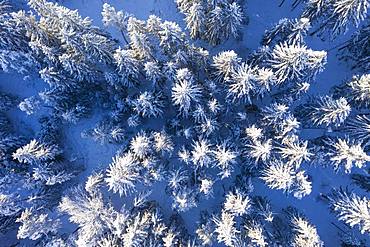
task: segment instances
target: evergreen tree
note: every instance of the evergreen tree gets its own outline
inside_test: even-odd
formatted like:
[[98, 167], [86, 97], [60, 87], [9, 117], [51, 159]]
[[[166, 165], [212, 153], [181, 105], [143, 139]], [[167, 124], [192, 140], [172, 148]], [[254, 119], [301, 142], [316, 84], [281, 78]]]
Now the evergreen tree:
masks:
[[280, 84], [288, 80], [309, 80], [315, 77], [316, 74], [322, 71], [324, 66], [326, 62], [326, 51], [316, 51], [309, 49], [303, 45], [299, 44], [289, 44], [285, 42], [276, 45], [273, 50], [271, 54], [271, 58], [270, 62], [275, 74], [277, 78], [277, 83]]
[[132, 153], [128, 153], [123, 155], [114, 157], [112, 162], [109, 167], [107, 171], [107, 176], [106, 181], [110, 189], [115, 193], [119, 192], [120, 196], [126, 195], [135, 188], [135, 182], [139, 181], [140, 176], [137, 169], [138, 163]]
[[265, 45], [269, 45], [272, 43], [274, 44], [286, 41], [290, 44], [304, 44], [304, 38], [311, 26], [308, 18], [304, 18], [290, 20], [285, 18], [280, 20], [275, 26], [265, 32], [262, 42]]
[[220, 82], [227, 81], [231, 78], [230, 77], [234, 71], [238, 68], [241, 61], [241, 60], [235, 52], [231, 50], [232, 51], [224, 51], [213, 57], [213, 62], [212, 66], [214, 69], [214, 75], [216, 80]]
[[221, 42], [224, 37], [225, 33], [223, 20], [223, 11], [224, 11], [221, 7], [217, 6], [215, 8], [210, 11], [207, 17], [206, 29], [206, 33], [205, 36], [209, 43], [213, 45], [217, 45]]
[[[114, 230], [114, 219], [118, 220], [120, 215], [116, 212], [113, 209], [110, 205], [106, 205], [102, 197], [101, 193], [91, 194], [85, 191], [80, 186], [72, 189], [70, 194], [63, 197], [58, 207], [61, 212], [69, 214], [70, 216], [69, 220], [79, 226], [77, 230], [78, 238], [75, 243], [78, 246], [83, 246], [87, 243], [94, 244], [101, 238], [108, 229]], [[120, 225], [116, 225], [117, 228]]]
[[309, 223], [306, 219], [299, 215], [293, 215], [291, 218], [291, 222], [293, 234], [292, 241], [292, 246], [297, 247], [321, 247], [323, 246], [323, 242], [321, 241], [316, 229], [313, 225]]
[[226, 199], [224, 203], [223, 207], [225, 211], [235, 215], [235, 216], [239, 216], [248, 214], [251, 208], [251, 202], [248, 196], [247, 196], [243, 193], [237, 190], [235, 192], [231, 192], [231, 191], [226, 195]]
[[236, 1], [233, 2], [229, 4], [226, 4], [226, 6], [224, 9], [224, 18], [223, 20], [225, 36], [226, 39], [229, 39], [230, 36], [233, 36], [234, 38], [238, 37], [238, 33], [244, 18], [243, 13], [241, 7]]
[[113, 26], [117, 28], [122, 34], [124, 38], [125, 39], [126, 39], [123, 32], [127, 31], [128, 19], [131, 15], [127, 14], [122, 11], [116, 11], [115, 8], [107, 3], [104, 3], [103, 6], [102, 15], [102, 19], [104, 26]]
[[160, 41], [159, 45], [162, 47], [165, 52], [171, 54], [175, 54], [177, 51], [182, 50], [185, 42], [185, 35], [182, 31], [182, 30], [178, 24], [174, 22], [165, 21], [160, 25], [160, 29], [158, 32], [159, 37]]
[[312, 98], [308, 104], [304, 105], [302, 109], [304, 115], [305, 114], [309, 121], [316, 125], [324, 125], [328, 126], [330, 125], [339, 126], [346, 120], [349, 115], [351, 111], [351, 107], [346, 99], [342, 97], [338, 99], [335, 99], [331, 96], [328, 95], [326, 96], [316, 98]]
[[217, 145], [216, 146], [214, 151], [213, 149], [214, 161], [214, 166], [218, 167], [218, 168], [222, 171], [218, 174], [221, 175], [221, 178], [226, 178], [230, 176], [234, 169], [234, 167], [237, 163], [237, 160], [239, 153], [237, 150], [233, 150], [230, 146], [227, 141], [224, 141]]
[[251, 103], [251, 97], [256, 87], [257, 68], [252, 67], [247, 64], [243, 63], [242, 65], [237, 67], [230, 75], [229, 83], [228, 97], [231, 97], [233, 101], [237, 101], [237, 100], [245, 102]]
[[133, 106], [133, 110], [139, 115], [143, 117], [149, 117], [147, 118], [160, 116], [163, 114], [164, 104], [162, 93], [158, 92], [144, 91], [146, 92], [141, 93], [137, 98], [133, 100], [132, 104]]
[[247, 237], [251, 243], [255, 246], [260, 247], [264, 247], [268, 245], [267, 241], [263, 228], [261, 224], [255, 221], [250, 221], [252, 222], [247, 222], [249, 223], [245, 225], [245, 229]]
[[213, 160], [211, 146], [208, 140], [204, 139], [200, 139], [199, 141], [194, 141], [193, 145], [192, 146], [193, 148], [191, 152], [191, 160], [195, 166], [196, 168], [209, 167]]
[[51, 219], [49, 215], [44, 213], [40, 214], [35, 209], [31, 208], [32, 209], [25, 209], [16, 221], [22, 223], [18, 231], [17, 236], [18, 239], [30, 238], [32, 240], [36, 240], [44, 236], [48, 235], [48, 233], [52, 233], [56, 234], [61, 224], [59, 220], [55, 220]]
[[234, 246], [235, 243], [237, 239], [237, 234], [238, 236], [239, 232], [235, 227], [235, 216], [232, 214], [225, 211], [222, 211], [220, 217], [215, 217], [214, 216], [213, 221], [216, 225], [215, 232], [217, 236], [217, 239], [219, 243], [223, 243], [227, 246]]
[[115, 51], [114, 55], [115, 65], [116, 63], [118, 75], [120, 76], [120, 80], [119, 81], [125, 86], [131, 86], [135, 84], [135, 80], [138, 79], [140, 68], [139, 62], [136, 58], [133, 50], [127, 49], [123, 49], [119, 48]]
[[370, 143], [370, 118], [366, 115], [357, 115], [355, 119], [350, 119], [346, 125], [346, 130], [351, 137], [353, 137], [353, 139], [357, 139], [360, 143], [362, 143], [364, 147], [367, 147]]
[[368, 17], [365, 24], [351, 36], [350, 40], [345, 43], [345, 45], [339, 48], [341, 59], [351, 63], [351, 68], [365, 72], [370, 70], [370, 57], [368, 54], [370, 53], [369, 49], [370, 45], [370, 20]]
[[160, 131], [162, 132], [155, 132], [152, 134], [154, 141], [155, 151], [163, 155], [166, 153], [168, 153], [171, 157], [172, 152], [174, 149], [174, 144], [170, 137], [165, 131]]
[[26, 145], [22, 147], [17, 149], [13, 154], [13, 158], [22, 163], [26, 163], [30, 164], [51, 160], [61, 153], [61, 151], [55, 146], [47, 146], [34, 140], [31, 141], [31, 142]]
[[353, 105], [359, 108], [368, 108], [370, 105], [370, 74], [366, 74], [359, 76], [355, 76], [349, 81], [335, 88], [335, 93], [344, 97]]
[[281, 189], [285, 191], [283, 192], [290, 192], [292, 186], [294, 182], [294, 177], [295, 173], [291, 165], [285, 163], [274, 161], [276, 162], [270, 163], [270, 164], [262, 173], [261, 177], [270, 188], [275, 189]]
[[309, 161], [311, 156], [313, 156], [313, 154], [309, 152], [308, 145], [308, 141], [304, 141], [296, 140], [294, 137], [293, 139], [283, 142], [281, 146], [277, 147], [277, 151], [281, 156], [284, 159], [286, 159], [288, 164], [291, 165], [295, 166], [296, 168], [300, 167], [301, 163], [304, 161]]
[[367, 0], [341, 0], [337, 1], [331, 0], [314, 0], [311, 4], [309, 1], [308, 8], [304, 11], [304, 16], [309, 18], [312, 20], [318, 17], [322, 20], [322, 24], [312, 34], [318, 33], [322, 34], [326, 31], [330, 32], [331, 37], [335, 37], [347, 31], [349, 26], [353, 25], [358, 28], [360, 22], [364, 20], [366, 16], [368, 7], [370, 6], [370, 2]]
[[197, 203], [196, 194], [193, 189], [185, 187], [173, 192], [172, 198], [173, 198], [172, 208], [180, 212], [185, 212], [197, 206]]
[[95, 141], [100, 142], [103, 146], [103, 144], [112, 143], [122, 143], [122, 142], [125, 138], [125, 130], [119, 125], [115, 125], [112, 123], [108, 121], [102, 121], [94, 128], [90, 130], [85, 131], [80, 135], [83, 137], [92, 137]]
[[201, 88], [197, 85], [196, 85], [192, 74], [187, 68], [177, 70], [176, 83], [172, 89], [172, 100], [174, 105], [178, 106], [181, 114], [187, 116], [191, 108], [192, 103], [199, 102], [201, 97]]
[[328, 141], [329, 146], [328, 155], [330, 159], [334, 166], [335, 170], [339, 170], [342, 165], [344, 168], [346, 173], [350, 173], [353, 166], [361, 168], [368, 162], [370, 162], [370, 156], [366, 154], [366, 153], [361, 146], [361, 144], [359, 143], [352, 142], [348, 140], [339, 138], [338, 140], [334, 141]]
[[353, 228], [354, 226], [358, 227], [362, 234], [366, 233], [370, 231], [370, 206], [369, 199], [365, 197], [361, 197], [352, 192], [348, 192], [342, 189], [334, 190], [332, 194], [328, 196], [330, 206], [331, 208], [337, 216], [340, 221], [343, 221], [351, 227]]
[[254, 165], [252, 163], [251, 166], [255, 166], [259, 164], [261, 162], [263, 163], [269, 160], [269, 159], [272, 155], [272, 150], [273, 148], [271, 139], [263, 140], [257, 139], [255, 140], [247, 141], [245, 145], [245, 149], [244, 153], [247, 158], [251, 160]]
[[32, 96], [32, 97], [27, 98], [22, 101], [18, 106], [20, 110], [26, 112], [27, 115], [31, 115], [35, 113], [39, 108], [40, 102], [36, 97]]
[[151, 154], [153, 150], [152, 141], [147, 133], [142, 131], [143, 132], [139, 132], [135, 137], [133, 137], [130, 143], [130, 149], [133, 153], [136, 158], [143, 159], [148, 158]]
[[185, 13], [185, 20], [187, 25], [186, 27], [190, 32], [190, 37], [194, 39], [198, 38], [204, 31], [204, 26], [206, 19], [205, 7], [204, 6], [202, 2], [193, 2], [190, 7]]

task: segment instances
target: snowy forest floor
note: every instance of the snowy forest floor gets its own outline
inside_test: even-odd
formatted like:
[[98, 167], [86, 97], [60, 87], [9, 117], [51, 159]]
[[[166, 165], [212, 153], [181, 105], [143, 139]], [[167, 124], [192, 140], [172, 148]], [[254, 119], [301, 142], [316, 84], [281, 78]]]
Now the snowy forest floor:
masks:
[[[340, 245], [338, 235], [339, 227], [346, 231], [346, 226], [338, 221], [329, 211], [326, 204], [320, 198], [320, 194], [329, 192], [332, 187], [346, 186], [351, 184], [349, 176], [343, 173], [335, 173], [332, 168], [310, 167], [304, 167], [312, 179], [313, 187], [312, 193], [300, 200], [293, 197], [284, 195], [281, 191], [271, 190], [258, 180], [253, 181], [255, 195], [268, 196], [275, 210], [293, 205], [305, 214], [316, 227], [321, 238], [327, 247], [335, 247]], [[249, 21], [242, 31], [242, 37], [238, 40], [232, 39], [221, 45], [213, 47], [200, 41], [195, 42], [199, 45], [209, 49], [211, 56], [223, 50], [233, 50], [243, 58], [259, 47], [264, 31], [282, 18], [296, 18], [302, 9], [291, 10], [289, 1], [279, 8], [280, 0], [247, 0], [244, 6], [244, 10]], [[75, 125], [65, 125], [63, 131], [65, 152], [71, 161], [82, 165], [86, 168], [79, 176], [78, 180], [82, 182], [95, 170], [106, 168], [121, 145], [108, 144], [102, 145], [91, 139], [81, 137], [81, 131], [94, 127], [105, 113], [97, 110], [90, 118], [82, 120]], [[185, 30], [185, 26], [182, 14], [178, 12], [174, 0], [61, 0], [60, 4], [72, 9], [78, 9], [81, 16], [91, 18], [96, 26], [103, 27], [101, 19], [101, 12], [103, 3], [108, 2], [118, 10], [123, 10], [134, 15], [138, 18], [145, 19], [153, 13], [164, 20], [175, 21]], [[351, 30], [345, 35], [337, 38], [334, 42], [321, 40], [317, 37], [307, 37], [307, 46], [315, 50], [328, 50], [328, 61], [325, 69], [318, 77], [308, 93], [315, 95], [322, 95], [327, 94], [332, 86], [352, 78], [354, 72], [344, 64], [340, 62], [336, 56], [336, 49], [331, 49], [346, 40], [350, 36]], [[5, 92], [17, 95], [21, 99], [34, 95], [47, 85], [40, 79], [26, 78], [18, 75], [0, 73], [0, 88]], [[214, 197], [202, 202], [198, 207], [185, 213], [181, 214], [189, 231], [195, 231], [195, 223], [198, 219], [200, 210], [207, 208], [219, 209], [224, 191], [220, 188], [214, 192]], [[10, 112], [11, 120], [19, 132], [29, 135], [38, 131], [39, 127], [38, 118], [44, 113], [28, 116], [17, 108]], [[171, 214], [169, 198], [164, 195], [164, 184], [158, 183], [154, 189], [151, 197], [159, 202], [165, 214]], [[152, 128], [161, 127], [166, 116], [162, 119], [157, 119], [155, 123], [149, 122], [145, 124]], [[304, 130], [305, 138], [310, 138], [315, 135], [315, 130]], [[124, 204], [124, 200], [118, 196], [113, 199], [119, 203]], [[109, 30], [114, 34], [115, 30]], [[356, 190], [356, 186], [352, 186]], [[0, 246], [4, 246], [1, 242]]]

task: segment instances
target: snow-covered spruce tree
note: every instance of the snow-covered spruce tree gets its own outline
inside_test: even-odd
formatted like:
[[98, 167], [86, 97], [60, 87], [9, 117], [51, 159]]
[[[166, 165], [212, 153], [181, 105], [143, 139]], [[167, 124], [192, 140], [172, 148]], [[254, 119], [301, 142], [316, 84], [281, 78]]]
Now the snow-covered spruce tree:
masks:
[[114, 143], [120, 143], [124, 140], [126, 135], [125, 131], [121, 125], [117, 124], [115, 125], [113, 122], [109, 121], [102, 121], [97, 124], [97, 126], [92, 129], [87, 130], [81, 133], [82, 138], [83, 137], [90, 137], [101, 144]]
[[207, 139], [201, 139], [193, 142], [191, 154], [191, 160], [195, 167], [197, 170], [197, 168], [208, 167], [212, 164], [213, 160], [213, 154], [212, 150], [211, 145]]
[[370, 144], [370, 117], [366, 115], [357, 115], [355, 118], [351, 119], [347, 122], [345, 127], [346, 131], [349, 135], [351, 137], [361, 142], [364, 147], [368, 147]]
[[165, 54], [174, 54], [179, 51], [184, 50], [186, 45], [185, 36], [185, 34], [177, 23], [168, 21], [164, 21], [160, 26], [160, 29], [157, 34], [159, 38], [159, 44]]
[[364, 74], [360, 76], [353, 76], [353, 78], [349, 81], [335, 88], [335, 95], [339, 95], [346, 98], [352, 106], [354, 106], [358, 108], [369, 108], [370, 104], [370, 74]]
[[164, 102], [163, 95], [159, 92], [146, 91], [140, 94], [131, 102], [134, 112], [143, 117], [149, 118], [152, 117], [158, 117], [162, 115], [163, 113], [164, 106]]
[[187, 26], [185, 27], [189, 30], [190, 34], [190, 37], [194, 39], [198, 38], [204, 31], [205, 27], [206, 17], [206, 12], [205, 14], [206, 9], [203, 2], [202, 1], [198, 2], [194, 1], [184, 14], [185, 14], [185, 19]]
[[277, 134], [276, 139], [281, 139], [283, 143], [284, 142], [296, 142], [297, 140], [296, 135], [299, 131], [301, 126], [300, 122], [297, 119], [293, 114], [289, 112], [286, 116], [286, 117], [281, 120], [281, 122], [277, 123], [274, 127], [274, 132]]
[[13, 159], [17, 160], [18, 162], [31, 164], [39, 162], [45, 162], [43, 161], [53, 160], [57, 155], [61, 154], [61, 153], [60, 149], [56, 146], [47, 146], [41, 143], [40, 143], [36, 140], [31, 140], [28, 144], [22, 147], [17, 149], [13, 154]]
[[293, 184], [294, 180], [295, 174], [293, 167], [289, 164], [276, 161], [272, 162], [274, 163], [271, 163], [263, 170], [261, 178], [268, 186], [269, 188], [274, 189], [280, 189], [287, 193], [289, 193]]
[[216, 6], [215, 8], [211, 10], [207, 16], [206, 31], [206, 32], [205, 36], [209, 43], [213, 45], [215, 45], [220, 44], [224, 37], [225, 37], [226, 31], [223, 27], [224, 27], [223, 18], [224, 12], [225, 10], [219, 6]]
[[220, 53], [213, 57], [213, 60], [212, 67], [214, 70], [213, 74], [216, 80], [216, 81], [221, 82], [227, 81], [229, 80], [232, 73], [240, 66], [241, 58], [239, 58], [237, 54], [232, 50], [228, 51], [225, 51]]
[[251, 201], [249, 197], [242, 192], [238, 190], [234, 191], [236, 192], [229, 191], [229, 192], [226, 196], [226, 198], [223, 206], [224, 210], [236, 216], [239, 216], [248, 214], [251, 209]]
[[21, 102], [20, 102], [18, 106], [20, 110], [24, 112], [28, 115], [32, 115], [33, 114], [39, 110], [39, 106], [41, 102], [40, 102], [38, 98], [34, 96], [32, 96], [30, 97], [25, 99]]
[[[97, 28], [92, 26], [90, 18], [81, 18], [77, 11], [72, 11], [55, 3], [46, 2], [45, 0], [29, 0], [30, 7], [36, 11], [36, 13], [41, 16], [43, 25], [37, 25], [42, 31], [53, 30], [47, 39], [51, 39], [55, 42], [50, 42], [50, 40], [41, 40], [36, 38], [35, 42], [40, 43], [40, 48], [45, 47], [55, 48], [58, 52], [56, 57], [51, 55], [49, 59], [53, 60], [53, 66], [61, 65], [56, 62], [60, 62], [64, 69], [80, 80], [91, 79], [89, 69], [89, 65], [96, 64], [96, 61], [105, 64], [110, 64], [112, 61], [112, 53], [116, 45], [112, 38], [106, 33]], [[67, 54], [65, 50], [72, 49], [74, 53]], [[63, 44], [63, 46], [57, 45], [58, 44]]]
[[14, 194], [16, 193], [10, 194], [2, 194], [4, 193], [0, 194], [0, 215], [3, 216], [9, 216], [16, 215], [23, 209], [19, 206], [21, 205], [17, 205], [17, 200], [19, 199], [19, 195]]
[[217, 45], [233, 36], [235, 38], [239, 36], [239, 31], [244, 19], [242, 8], [237, 1], [215, 1], [201, 0], [197, 1], [180, 0], [176, 1], [179, 10], [185, 15], [185, 22], [192, 38], [201, 38], [213, 45]]
[[238, 33], [243, 21], [244, 17], [241, 6], [235, 1], [231, 3], [227, 3], [225, 7], [224, 6], [223, 21], [223, 27], [225, 34], [225, 39], [229, 39], [230, 36], [233, 36], [234, 38], [238, 37]]
[[[87, 18], [81, 18], [77, 11], [72, 11], [55, 3], [50, 3], [43, 0], [33, 0], [28, 2], [33, 12], [29, 13], [22, 11], [12, 13], [11, 16], [16, 23], [18, 28], [24, 30], [28, 44], [32, 57], [35, 61], [39, 63], [38, 69], [41, 77], [52, 87], [47, 92], [53, 91], [53, 95], [58, 90], [59, 96], [63, 95], [63, 99], [48, 94], [48, 98], [53, 96], [54, 100], [52, 104], [50, 100], [47, 105], [55, 109], [55, 114], [63, 117], [66, 121], [75, 122], [80, 118], [88, 113], [85, 99], [87, 94], [91, 105], [91, 97], [94, 97], [95, 90], [100, 89], [106, 85], [103, 76], [102, 67], [109, 67], [109, 70], [113, 70], [113, 52], [116, 48], [116, 41], [112, 39], [109, 35], [98, 28], [91, 25], [91, 21]], [[95, 81], [103, 82], [98, 85]], [[84, 87], [88, 84], [88, 91]], [[88, 83], [93, 81], [94, 85]]]
[[290, 44], [304, 44], [304, 37], [306, 36], [307, 32], [311, 27], [309, 18], [303, 18], [297, 19], [293, 19], [291, 20], [286, 18], [282, 19], [274, 26], [270, 29], [268, 29], [265, 33], [262, 41], [263, 45], [268, 45], [275, 44], [286, 41]]
[[305, 46], [301, 44], [297, 43], [290, 44], [285, 42], [275, 45], [271, 53], [271, 58], [269, 62], [274, 72], [277, 79], [277, 83], [281, 84], [287, 81], [297, 80], [302, 81], [312, 80], [316, 75], [318, 73], [322, 71], [326, 62], [326, 57], [327, 55], [325, 51], [316, 51], [309, 49]]
[[267, 61], [271, 60], [271, 52], [272, 50], [270, 46], [260, 46], [257, 50], [253, 51], [247, 58], [248, 63], [254, 66], [269, 67], [270, 67], [269, 62]]
[[114, 157], [112, 162], [109, 167], [107, 171], [107, 176], [106, 181], [109, 187], [114, 193], [118, 192], [121, 196], [127, 194], [135, 188], [135, 183], [139, 181], [140, 177], [138, 168], [139, 164], [133, 154], [129, 152], [125, 154]]
[[330, 207], [337, 216], [339, 220], [347, 224], [351, 227], [358, 227], [362, 234], [368, 233], [370, 230], [370, 204], [369, 198], [365, 197], [361, 197], [356, 194], [352, 192], [349, 192], [341, 188], [340, 189], [336, 189], [328, 196], [329, 202]]
[[200, 215], [200, 219], [198, 223], [197, 221], [197, 228], [195, 232], [196, 232], [197, 238], [200, 244], [202, 244], [206, 246], [212, 246], [212, 244], [214, 240], [214, 233], [213, 224], [212, 220], [207, 211], [201, 211]]
[[317, 20], [321, 18], [319, 17], [325, 16], [329, 13], [330, 7], [330, 2], [333, 0], [308, 0], [304, 9], [302, 16], [311, 20]]
[[130, 142], [130, 149], [136, 158], [141, 159], [143, 159], [148, 158], [153, 151], [153, 142], [150, 137], [148, 133], [141, 131], [132, 138]]
[[370, 162], [370, 156], [366, 154], [362, 147], [360, 143], [346, 139], [339, 138], [336, 140], [330, 140], [325, 142], [329, 146], [327, 155], [333, 165], [335, 170], [339, 170], [342, 166], [346, 173], [350, 173], [353, 166], [360, 168], [364, 167], [367, 162]]
[[200, 179], [199, 192], [207, 198], [213, 197], [213, 191], [214, 183], [213, 178], [209, 178], [205, 177]]
[[34, 58], [32, 54], [30, 46], [28, 45], [29, 39], [24, 28], [19, 28], [16, 18], [14, 18], [15, 13], [11, 12], [13, 3], [9, 1], [1, 1], [0, 4], [0, 49], [0, 67], [3, 71], [8, 72], [13, 71], [24, 74], [37, 71], [38, 62]]
[[206, 29], [206, 36], [207, 41], [213, 45], [217, 45], [231, 36], [238, 37], [238, 30], [242, 24], [243, 18], [243, 14], [241, 8], [236, 2], [230, 4], [228, 3], [223, 5], [219, 5], [210, 11], [207, 16]]
[[145, 22], [137, 19], [136, 18], [131, 16], [128, 20], [128, 28], [127, 26], [130, 42], [130, 46], [134, 51], [136, 56], [140, 59], [144, 59], [153, 60], [155, 61], [154, 53], [153, 49], [153, 45], [150, 40], [148, 34], [145, 24]]
[[174, 191], [173, 190], [172, 198], [173, 202], [172, 204], [172, 208], [180, 212], [185, 212], [191, 209], [192, 208], [197, 207], [197, 195], [196, 191], [192, 188], [187, 187], [183, 187], [178, 190]]
[[339, 50], [340, 59], [350, 63], [352, 69], [361, 71], [366, 72], [370, 70], [370, 56], [368, 55], [370, 52], [370, 20], [368, 17], [365, 24], [351, 36], [350, 40], [345, 43], [344, 46], [340, 47]]
[[124, 34], [125, 31], [127, 31], [128, 19], [131, 15], [127, 14], [126, 12], [120, 11], [116, 11], [115, 8], [107, 3], [104, 3], [103, 6], [102, 15], [102, 19], [104, 26], [113, 26], [118, 29], [121, 33], [126, 43], [128, 43]]
[[219, 174], [221, 178], [225, 178], [229, 177], [234, 170], [234, 167], [237, 163], [237, 159], [239, 155], [240, 155], [238, 151], [236, 150], [229, 144], [232, 141], [224, 141], [217, 145], [213, 151], [214, 162], [214, 166], [218, 168], [220, 170]]
[[312, 187], [311, 183], [308, 178], [303, 171], [298, 171], [294, 169], [291, 165], [276, 160], [269, 163], [264, 169], [261, 174], [260, 178], [266, 183], [269, 188], [274, 189], [283, 190], [287, 194], [293, 194], [294, 197], [300, 199], [304, 196], [311, 194]]
[[268, 246], [268, 243], [266, 235], [263, 227], [261, 223], [257, 221], [253, 220], [249, 220], [245, 223], [244, 227], [245, 233], [247, 238], [253, 246], [261, 247], [265, 247]]
[[154, 148], [156, 152], [162, 154], [160, 155], [168, 154], [170, 157], [174, 148], [174, 144], [172, 140], [171, 139], [170, 135], [169, 135], [164, 131], [160, 131], [162, 132], [154, 132], [152, 133], [152, 137], [154, 141]]
[[312, 184], [309, 177], [305, 174], [305, 171], [298, 171], [295, 176], [294, 183], [292, 189], [292, 193], [295, 198], [302, 199], [303, 197], [308, 195], [311, 194], [312, 190]]
[[239, 101], [244, 102], [251, 103], [251, 97], [253, 96], [255, 88], [257, 87], [256, 83], [257, 79], [257, 68], [251, 66], [245, 63], [244, 63], [234, 69], [236, 71], [232, 71], [229, 77], [228, 84], [229, 82], [228, 91], [228, 97], [232, 99], [232, 101]]
[[301, 141], [297, 139], [299, 138], [290, 138], [282, 143], [281, 145], [276, 148], [278, 153], [280, 154], [282, 158], [286, 160], [288, 164], [293, 166], [297, 168], [299, 168], [302, 162], [305, 161], [310, 161], [310, 157], [313, 156], [308, 147], [308, 141]]
[[115, 64], [116, 64], [118, 76], [119, 76], [118, 80], [112, 80], [112, 82], [116, 82], [117, 81], [124, 86], [129, 87], [134, 85], [137, 84], [137, 80], [139, 75], [140, 68], [139, 67], [139, 62], [135, 56], [134, 51], [129, 49], [127, 49], [117, 48], [113, 56]]
[[213, 222], [215, 223], [216, 227], [214, 232], [216, 233], [217, 239], [218, 242], [230, 247], [234, 246], [236, 245], [234, 245], [237, 239], [237, 235], [241, 232], [235, 228], [235, 218], [234, 214], [227, 212], [223, 210], [220, 217], [213, 217]]
[[351, 111], [351, 107], [347, 100], [343, 97], [336, 99], [329, 95], [325, 95], [327, 96], [323, 96], [311, 98], [307, 104], [303, 105], [299, 113], [306, 121], [318, 126], [322, 125], [327, 126], [333, 126], [337, 127], [343, 124], [348, 117]]
[[299, 126], [298, 122], [292, 115], [286, 103], [279, 103], [275, 102], [268, 105], [261, 109], [261, 117], [263, 125], [267, 130], [273, 131], [276, 135], [277, 139], [281, 139], [283, 137], [288, 134], [292, 134]]
[[268, 139], [264, 136], [263, 129], [259, 128], [254, 125], [245, 128], [245, 138], [243, 138], [243, 154], [250, 162], [249, 166], [253, 168], [257, 167], [262, 163], [266, 162], [272, 157], [272, 153], [273, 147], [272, 139]]
[[178, 190], [183, 187], [188, 183], [189, 179], [189, 175], [187, 171], [179, 169], [175, 169], [177, 170], [172, 170], [168, 172], [167, 179], [168, 187], [169, 189], [174, 191]]
[[172, 100], [175, 106], [178, 106], [180, 114], [187, 116], [188, 115], [192, 105], [192, 103], [196, 103], [200, 101], [201, 97], [201, 87], [197, 85], [191, 72], [186, 68], [177, 70], [176, 77], [176, 82], [172, 89]]
[[162, 73], [159, 64], [156, 62], [149, 61], [144, 64], [144, 68], [145, 74], [147, 79], [153, 83], [153, 85], [157, 85], [160, 81], [162, 78]]
[[270, 92], [271, 88], [277, 84], [276, 79], [276, 77], [272, 69], [268, 68], [257, 68], [257, 69], [254, 92], [255, 96], [262, 98]]
[[294, 212], [295, 210], [294, 211], [289, 213], [288, 217], [290, 221], [291, 230], [292, 232], [291, 243], [293, 247], [320, 247], [324, 246], [323, 240], [322, 242], [318, 233], [316, 227], [313, 225], [302, 215], [300, 213]]
[[120, 216], [110, 205], [105, 202], [101, 193], [87, 193], [81, 186], [72, 189], [68, 195], [63, 197], [58, 207], [61, 212], [70, 215], [69, 220], [79, 226], [77, 229], [77, 236], [76, 242], [77, 246], [83, 246], [87, 243], [94, 245], [104, 234], [109, 229], [113, 229], [115, 220], [119, 220]]
[[19, 239], [29, 238], [32, 240], [36, 240], [44, 236], [46, 236], [50, 233], [56, 234], [61, 224], [58, 219], [53, 219], [46, 213], [42, 213], [38, 210], [32, 208], [30, 209], [25, 209], [17, 220], [21, 225], [18, 230], [17, 237]]
[[323, 35], [328, 32], [331, 38], [334, 38], [341, 34], [346, 32], [351, 25], [358, 27], [361, 21], [363, 21], [367, 15], [367, 10], [370, 5], [370, 1], [366, 0], [310, 0], [303, 14], [303, 16], [308, 18], [314, 21], [320, 21], [320, 25], [311, 35], [318, 33], [321, 35]]

